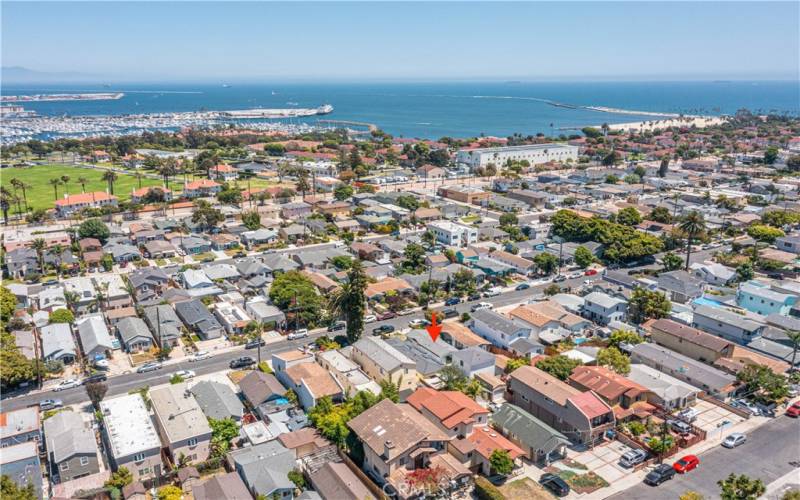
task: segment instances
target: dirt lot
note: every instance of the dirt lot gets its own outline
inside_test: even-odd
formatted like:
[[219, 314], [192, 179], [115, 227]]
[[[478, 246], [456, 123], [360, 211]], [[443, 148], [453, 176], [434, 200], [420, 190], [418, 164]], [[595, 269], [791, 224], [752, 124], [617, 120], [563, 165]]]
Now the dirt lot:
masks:
[[498, 488], [507, 499], [546, 500], [552, 500], [553, 496], [537, 483], [529, 478], [526, 477], [511, 481]]

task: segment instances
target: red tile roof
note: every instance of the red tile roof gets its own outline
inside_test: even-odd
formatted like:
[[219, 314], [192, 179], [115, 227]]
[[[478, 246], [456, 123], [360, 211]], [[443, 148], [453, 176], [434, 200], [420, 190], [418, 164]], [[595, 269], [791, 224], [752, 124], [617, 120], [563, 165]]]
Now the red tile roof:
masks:
[[467, 424], [475, 421], [476, 415], [489, 414], [487, 410], [459, 391], [437, 391], [423, 386], [408, 397], [407, 403], [420, 411], [424, 408], [436, 417], [446, 428], [451, 429], [462, 423]]
[[574, 404], [589, 420], [606, 414], [612, 411], [610, 407], [596, 395], [592, 391], [588, 391], [571, 397], [567, 399]]
[[517, 458], [523, 454], [523, 450], [493, 429], [488, 427], [484, 427], [476, 430], [467, 437], [467, 440], [473, 444], [477, 452], [484, 458], [488, 460], [491, 456], [492, 452], [498, 449], [507, 450], [512, 460]]
[[55, 206], [69, 206], [77, 204], [93, 203], [105, 201], [116, 200], [117, 197], [104, 192], [99, 191], [97, 192], [83, 193], [75, 195], [71, 195], [56, 201]]

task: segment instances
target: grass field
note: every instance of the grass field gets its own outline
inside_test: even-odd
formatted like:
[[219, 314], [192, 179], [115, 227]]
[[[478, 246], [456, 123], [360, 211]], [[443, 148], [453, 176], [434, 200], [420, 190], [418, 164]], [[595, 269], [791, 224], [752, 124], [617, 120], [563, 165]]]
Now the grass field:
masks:
[[[32, 186], [26, 190], [28, 205], [33, 208], [42, 208], [47, 209], [54, 208], [54, 189], [49, 183], [50, 179], [66, 175], [70, 177], [70, 181], [66, 186], [62, 185], [58, 186], [58, 198], [63, 198], [65, 192], [72, 194], [80, 194], [82, 190], [81, 186], [77, 181], [79, 177], [85, 177], [88, 181], [85, 186], [87, 192], [98, 191], [106, 191], [108, 186], [106, 181], [102, 180], [103, 171], [69, 165], [51, 164], [53, 165], [40, 165], [24, 168], [8, 168], [0, 170], [0, 183], [13, 193], [10, 181], [15, 178], [19, 179]], [[139, 180], [133, 176], [117, 172], [118, 178], [114, 183], [114, 194], [122, 200], [130, 199], [131, 191], [139, 187]], [[141, 178], [141, 186], [161, 186], [162, 182], [158, 179]], [[180, 182], [176, 179], [170, 183], [171, 187], [177, 188]], [[13, 205], [10, 215], [16, 213], [18, 209]], [[22, 196], [21, 191], [17, 195]]]

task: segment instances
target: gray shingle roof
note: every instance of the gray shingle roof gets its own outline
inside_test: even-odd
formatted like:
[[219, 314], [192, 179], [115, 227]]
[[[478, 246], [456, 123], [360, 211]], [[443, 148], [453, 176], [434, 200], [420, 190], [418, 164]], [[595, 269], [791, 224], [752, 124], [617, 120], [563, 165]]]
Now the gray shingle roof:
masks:
[[80, 414], [72, 411], [62, 411], [43, 421], [46, 444], [48, 452], [53, 455], [54, 463], [59, 463], [72, 457], [81, 454], [96, 455], [97, 451], [96, 440], [94, 434], [86, 424]]
[[521, 330], [526, 330], [530, 333], [530, 328], [525, 328], [520, 326], [504, 316], [492, 310], [486, 309], [473, 312], [471, 317], [485, 324], [494, 330], [509, 335], [513, 335]]
[[80, 339], [84, 354], [90, 353], [99, 347], [104, 350], [113, 350], [112, 339], [101, 314], [96, 315], [86, 316], [79, 319], [76, 322]]
[[190, 390], [200, 406], [206, 417], [210, 418], [219, 419], [230, 418], [241, 419], [244, 411], [244, 406], [231, 388], [224, 384], [212, 381], [202, 381], [195, 384]]
[[116, 326], [121, 337], [124, 343], [128, 344], [138, 337], [148, 338], [152, 342], [153, 338], [149, 330], [143, 320], [137, 317], [128, 317], [119, 321]]
[[503, 404], [499, 410], [492, 415], [491, 420], [506, 432], [513, 435], [529, 448], [549, 453], [561, 445], [569, 445], [569, 439], [564, 435], [521, 408], [510, 404]]
[[202, 303], [198, 299], [187, 301], [175, 303], [176, 311], [180, 318], [188, 325], [201, 331], [205, 331], [213, 329], [219, 329], [221, 326], [214, 317]]
[[414, 365], [414, 361], [382, 339], [371, 337], [362, 337], [354, 345], [357, 349], [361, 351], [374, 362], [388, 371], [392, 371], [404, 364]]

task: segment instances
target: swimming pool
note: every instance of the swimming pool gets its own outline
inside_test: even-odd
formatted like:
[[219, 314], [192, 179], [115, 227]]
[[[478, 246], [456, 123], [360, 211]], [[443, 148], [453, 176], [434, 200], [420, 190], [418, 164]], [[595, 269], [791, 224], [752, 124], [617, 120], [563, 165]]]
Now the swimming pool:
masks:
[[723, 306], [723, 304], [717, 301], [710, 299], [706, 297], [699, 297], [693, 301], [694, 304], [699, 305], [703, 305], [713, 307], [719, 307]]

